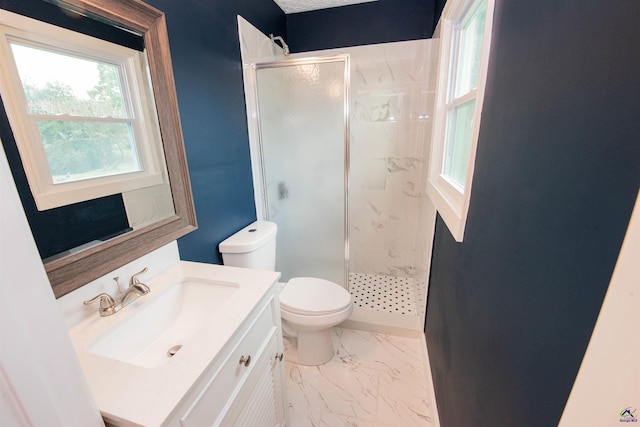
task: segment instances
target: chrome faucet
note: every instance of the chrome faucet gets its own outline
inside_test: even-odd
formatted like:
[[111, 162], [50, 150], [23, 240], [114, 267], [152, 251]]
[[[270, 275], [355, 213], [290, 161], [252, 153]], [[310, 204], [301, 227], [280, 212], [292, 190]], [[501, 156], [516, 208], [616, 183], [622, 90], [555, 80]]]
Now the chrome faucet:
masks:
[[[138, 273], [133, 274], [130, 280], [128, 288], [118, 296], [120, 302], [116, 304], [115, 299], [106, 293], [102, 293], [91, 299], [83, 302], [86, 306], [100, 299], [100, 305], [99, 312], [101, 317], [109, 316], [114, 314], [140, 297], [149, 293], [151, 288], [139, 281], [138, 276], [147, 272], [148, 268], [146, 267]], [[115, 277], [116, 284], [118, 284], [118, 277]]]

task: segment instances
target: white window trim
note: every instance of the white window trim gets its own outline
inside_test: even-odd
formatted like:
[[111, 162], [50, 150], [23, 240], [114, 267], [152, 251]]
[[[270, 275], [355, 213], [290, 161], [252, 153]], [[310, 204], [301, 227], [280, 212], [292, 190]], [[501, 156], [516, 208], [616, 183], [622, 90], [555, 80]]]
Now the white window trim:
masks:
[[[135, 50], [48, 24], [0, 9], [0, 91], [28, 181], [38, 209], [44, 210], [160, 184], [167, 181], [160, 132], [151, 85], [146, 54]], [[121, 66], [125, 73], [125, 79], [131, 95], [128, 99], [134, 137], [141, 171], [53, 185], [48, 164], [37, 125], [28, 117], [26, 101], [9, 42], [11, 40], [24, 40], [31, 43], [47, 45], [59, 50], [80, 53], [86, 57]]]
[[[450, 231], [457, 242], [463, 241], [464, 234], [472, 187], [476, 152], [484, 95], [491, 39], [495, 0], [486, 0], [487, 7], [477, 87], [475, 96], [476, 102], [471, 138], [468, 168], [464, 188], [454, 182], [449, 178], [441, 173], [443, 167], [448, 105], [452, 105], [455, 101], [447, 102], [447, 95], [451, 87], [450, 74], [455, 71], [452, 50], [455, 33], [455, 24], [459, 17], [474, 0], [449, 0], [445, 6], [441, 20], [440, 63], [438, 69], [437, 87], [431, 150], [427, 186], [427, 192]], [[467, 96], [463, 96], [465, 102], [471, 99]]]

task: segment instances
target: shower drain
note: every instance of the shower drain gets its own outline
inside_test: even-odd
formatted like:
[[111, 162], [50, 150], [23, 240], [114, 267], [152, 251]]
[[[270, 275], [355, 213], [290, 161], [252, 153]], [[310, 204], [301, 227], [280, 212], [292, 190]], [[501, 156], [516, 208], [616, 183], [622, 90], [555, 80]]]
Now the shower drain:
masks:
[[172, 347], [167, 351], [167, 355], [170, 357], [172, 357], [181, 349], [182, 345], [176, 345]]

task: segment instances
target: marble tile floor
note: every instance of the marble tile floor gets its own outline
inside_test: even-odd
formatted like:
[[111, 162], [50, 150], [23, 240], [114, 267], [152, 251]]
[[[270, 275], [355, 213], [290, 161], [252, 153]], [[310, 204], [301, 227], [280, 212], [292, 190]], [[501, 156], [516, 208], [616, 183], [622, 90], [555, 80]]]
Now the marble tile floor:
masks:
[[[287, 386], [289, 405], [289, 427], [381, 427], [385, 426], [422, 427], [432, 427], [432, 410], [426, 385], [421, 341], [417, 339], [339, 328], [334, 328], [333, 337], [337, 355], [328, 363], [318, 366], [305, 366], [286, 362]], [[295, 351], [290, 340], [285, 337], [285, 353]]]

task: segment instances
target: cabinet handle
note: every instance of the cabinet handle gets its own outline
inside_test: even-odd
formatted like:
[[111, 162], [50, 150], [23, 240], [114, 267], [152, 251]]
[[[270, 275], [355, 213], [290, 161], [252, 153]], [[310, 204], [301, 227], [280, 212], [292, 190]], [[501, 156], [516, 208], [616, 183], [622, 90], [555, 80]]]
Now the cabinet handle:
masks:
[[248, 367], [251, 361], [251, 356], [249, 355], [245, 357], [244, 355], [240, 357], [239, 364], [241, 365], [245, 365], [243, 366]]
[[283, 359], [283, 353], [278, 353], [275, 355], [275, 359], [281, 362]]

